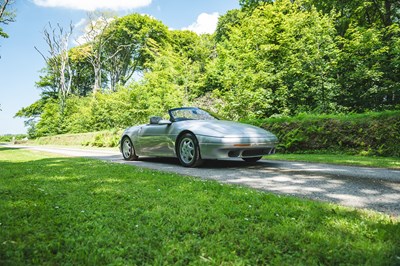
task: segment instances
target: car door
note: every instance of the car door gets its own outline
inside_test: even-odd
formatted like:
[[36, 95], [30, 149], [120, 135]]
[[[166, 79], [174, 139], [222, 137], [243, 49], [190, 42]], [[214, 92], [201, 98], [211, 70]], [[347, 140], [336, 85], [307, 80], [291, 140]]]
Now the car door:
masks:
[[174, 156], [174, 143], [171, 137], [170, 133], [172, 129], [172, 125], [166, 124], [148, 124], [141, 128], [138, 134], [138, 154], [147, 156], [151, 156], [170, 157]]

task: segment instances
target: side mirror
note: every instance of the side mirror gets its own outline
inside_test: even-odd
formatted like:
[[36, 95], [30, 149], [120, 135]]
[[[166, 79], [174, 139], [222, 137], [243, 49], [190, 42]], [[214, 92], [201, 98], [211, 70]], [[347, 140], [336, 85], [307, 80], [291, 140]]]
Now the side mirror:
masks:
[[157, 123], [160, 125], [169, 125], [173, 123], [169, 120], [161, 120]]
[[158, 124], [159, 122], [160, 120], [161, 122], [162, 118], [157, 116], [152, 116], [154, 117], [150, 117], [150, 124]]

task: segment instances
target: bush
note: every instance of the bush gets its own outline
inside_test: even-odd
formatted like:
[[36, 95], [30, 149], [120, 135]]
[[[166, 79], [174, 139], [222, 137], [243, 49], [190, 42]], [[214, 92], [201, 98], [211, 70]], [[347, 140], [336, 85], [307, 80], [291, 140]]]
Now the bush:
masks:
[[91, 146], [100, 147], [117, 147], [122, 133], [116, 130], [112, 131], [106, 131], [94, 133], [94, 136], [91, 142], [90, 141], [87, 145]]
[[8, 135], [1, 135], [0, 138], [0, 142], [10, 142], [14, 140], [17, 141], [23, 140], [23, 139], [27, 138], [27, 135], [23, 134], [19, 134], [15, 135], [11, 134], [6, 134]]
[[298, 152], [314, 152], [320, 150], [326, 150], [333, 152], [367, 155], [392, 156], [400, 156], [400, 133], [400, 111], [386, 111], [388, 112], [331, 116], [307, 116], [303, 115], [291, 118], [272, 118], [265, 120], [254, 120], [248, 122], [262, 127], [276, 134], [280, 142], [278, 149], [279, 152], [289, 153]]
[[34, 144], [45, 145], [63, 145], [80, 146], [80, 145], [84, 146], [107, 147], [117, 147], [123, 130], [109, 130], [103, 131], [86, 133], [70, 134], [66, 134], [51, 136], [41, 137], [34, 140]]

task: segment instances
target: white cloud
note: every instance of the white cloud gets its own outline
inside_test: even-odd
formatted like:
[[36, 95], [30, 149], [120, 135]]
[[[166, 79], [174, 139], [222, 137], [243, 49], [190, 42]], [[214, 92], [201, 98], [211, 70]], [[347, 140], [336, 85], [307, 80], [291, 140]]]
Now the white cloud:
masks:
[[85, 25], [87, 24], [87, 19], [85, 18], [83, 18], [73, 26], [76, 28], [80, 28]]
[[195, 32], [198, 34], [202, 34], [207, 33], [211, 34], [215, 32], [217, 26], [219, 15], [217, 12], [211, 13], [213, 14], [202, 13], [198, 16], [197, 21], [186, 28], [183, 28], [183, 30], [190, 30]]
[[101, 33], [101, 31], [105, 29], [114, 19], [114, 18], [99, 17], [95, 20], [91, 21], [85, 18], [81, 19], [78, 23], [75, 24], [75, 28], [76, 30], [81, 32], [81, 35], [75, 37], [74, 42], [75, 45], [82, 45], [93, 40], [97, 35]]
[[76, 9], [88, 11], [93, 11], [99, 9], [124, 10], [122, 9], [133, 9], [147, 6], [151, 4], [152, 0], [32, 0], [36, 5], [46, 7], [58, 7], [63, 8]]
[[[85, 43], [88, 41], [85, 41], [84, 36], [84, 30], [87, 24], [88, 23], [86, 18], [83, 18], [76, 23], [74, 25], [73, 42], [72, 42], [74, 46], [76, 45], [80, 45]], [[77, 33], [77, 31], [79, 35], [80, 34], [78, 37]]]

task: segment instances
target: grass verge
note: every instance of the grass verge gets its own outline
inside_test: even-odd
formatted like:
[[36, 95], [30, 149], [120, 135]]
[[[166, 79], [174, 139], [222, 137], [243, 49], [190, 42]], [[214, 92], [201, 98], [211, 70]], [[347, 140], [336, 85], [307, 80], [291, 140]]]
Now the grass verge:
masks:
[[367, 156], [363, 156], [340, 154], [335, 154], [313, 153], [308, 153], [306, 154], [277, 154], [266, 156], [265, 159], [272, 160], [302, 161], [307, 162], [326, 163], [344, 165], [348, 165], [368, 167], [388, 168], [395, 169], [400, 169], [400, 157], [389, 157]]
[[245, 265], [337, 265], [341, 264], [382, 265], [398, 265], [400, 261], [400, 224], [398, 219], [377, 213], [350, 209], [335, 205], [274, 195], [247, 188], [198, 179], [94, 160], [74, 158], [61, 158], [37, 152], [0, 147], [0, 265], [145, 265], [177, 264]]

